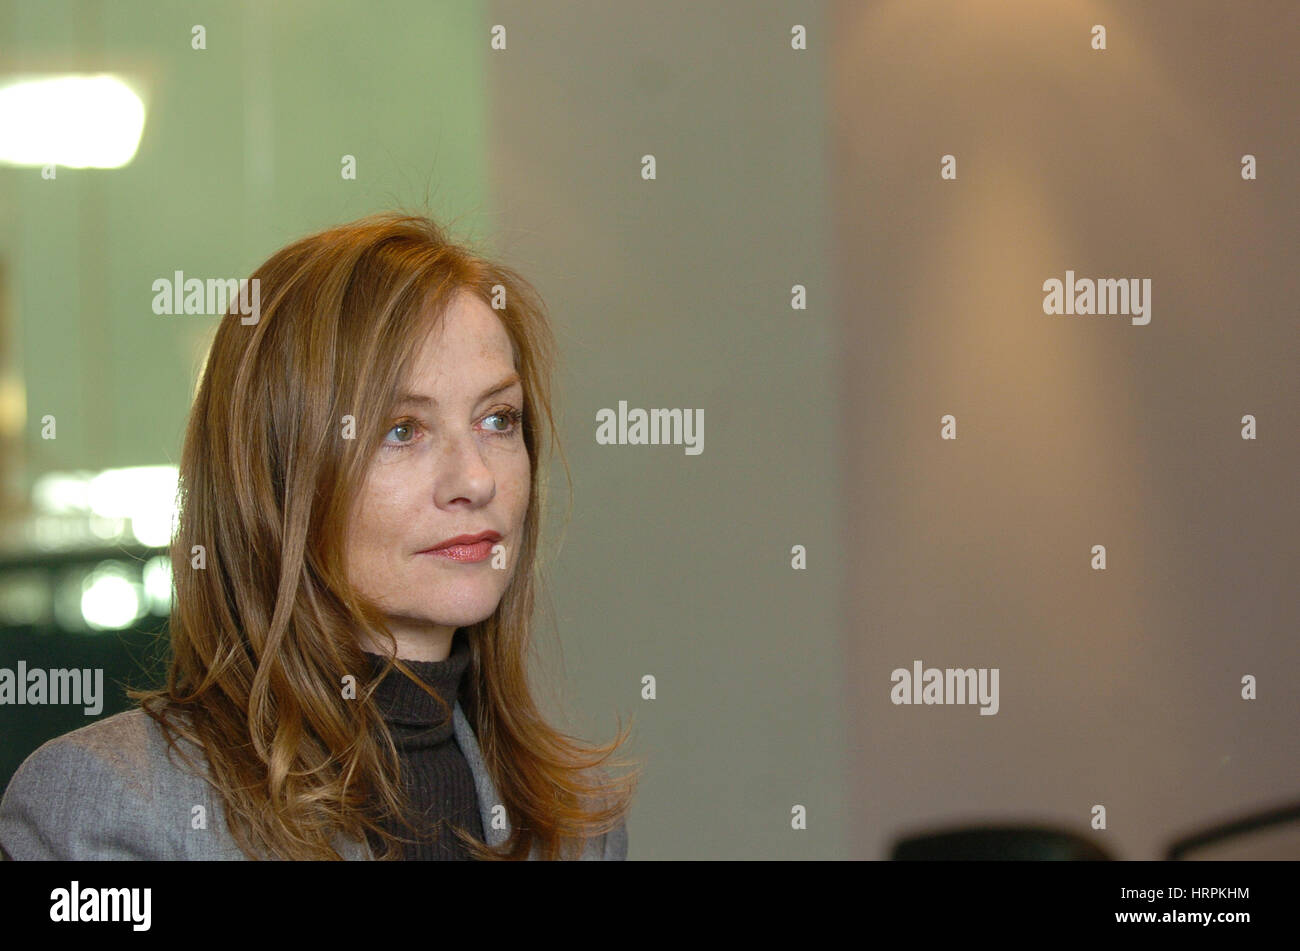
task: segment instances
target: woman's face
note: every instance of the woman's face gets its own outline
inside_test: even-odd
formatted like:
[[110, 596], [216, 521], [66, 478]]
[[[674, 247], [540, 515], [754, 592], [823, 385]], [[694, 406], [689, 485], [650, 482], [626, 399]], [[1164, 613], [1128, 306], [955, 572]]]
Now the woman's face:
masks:
[[[422, 344], [407, 385], [388, 419], [389, 428], [374, 456], [355, 507], [345, 546], [349, 582], [385, 610], [402, 659], [439, 660], [447, 657], [455, 629], [485, 620], [496, 608], [515, 570], [518, 546], [529, 501], [530, 463], [518, 414], [525, 409], [507, 333], [492, 309], [471, 293], [463, 292]], [[481, 545], [431, 551], [451, 538], [494, 531], [500, 538]]]

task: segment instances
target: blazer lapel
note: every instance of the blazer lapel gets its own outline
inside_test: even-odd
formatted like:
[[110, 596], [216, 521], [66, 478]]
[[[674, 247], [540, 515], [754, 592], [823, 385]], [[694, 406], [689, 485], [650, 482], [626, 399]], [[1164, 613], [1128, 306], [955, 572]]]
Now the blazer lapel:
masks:
[[493, 828], [493, 808], [501, 803], [499, 794], [488, 771], [476, 738], [459, 701], [454, 707], [454, 736], [473, 774], [477, 794], [479, 810], [486, 843], [490, 846], [496, 846], [504, 842], [510, 835], [509, 820], [502, 809], [504, 828]]
[[[454, 736], [474, 776], [480, 814], [486, 845], [499, 846], [509, 838], [511, 831], [509, 819], [498, 791], [488, 771], [475, 735], [466, 715], [458, 700], [454, 709]], [[500, 823], [503, 828], [494, 828], [493, 811], [496, 806], [502, 806]], [[529, 860], [537, 860], [539, 847], [535, 845], [528, 856]]]

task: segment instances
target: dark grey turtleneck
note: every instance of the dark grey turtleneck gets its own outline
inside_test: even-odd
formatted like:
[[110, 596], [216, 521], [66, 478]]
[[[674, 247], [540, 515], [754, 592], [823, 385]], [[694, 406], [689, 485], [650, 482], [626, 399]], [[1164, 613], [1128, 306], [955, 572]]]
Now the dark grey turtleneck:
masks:
[[[393, 670], [381, 681], [374, 695], [398, 751], [403, 781], [420, 831], [417, 841], [403, 843], [403, 858], [410, 860], [469, 860], [469, 854], [448, 827], [459, 826], [481, 842], [484, 838], [473, 775], [454, 737], [452, 717], [437, 702], [399, 671]], [[448, 659], [429, 662], [405, 660], [405, 664], [453, 708], [460, 694], [471, 651], [463, 631], [456, 631]], [[391, 819], [383, 822], [385, 828], [405, 840], [416, 835]], [[366, 652], [373, 676], [378, 676], [387, 661], [383, 656]], [[372, 834], [371, 845], [378, 855], [379, 845]]]

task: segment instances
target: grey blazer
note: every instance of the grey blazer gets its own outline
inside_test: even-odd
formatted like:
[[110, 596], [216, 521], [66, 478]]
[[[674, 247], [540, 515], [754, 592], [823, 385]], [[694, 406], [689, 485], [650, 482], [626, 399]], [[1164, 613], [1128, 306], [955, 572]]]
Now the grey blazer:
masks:
[[[194, 772], [168, 745], [159, 725], [139, 709], [111, 716], [46, 742], [20, 765], [0, 802], [0, 846], [6, 859], [24, 860], [246, 860], [229, 831], [222, 798], [210, 781]], [[473, 773], [487, 845], [498, 845], [509, 836], [509, 821], [502, 808], [497, 824], [506, 828], [493, 828], [493, 807], [501, 803], [473, 731], [459, 702], [454, 709], [454, 736]], [[587, 842], [580, 860], [625, 860], [628, 840], [626, 824]], [[333, 843], [345, 860], [373, 860], [368, 843], [339, 836]], [[206, 823], [191, 820], [202, 814]], [[190, 753], [201, 764], [202, 754]], [[536, 847], [528, 858], [538, 859]]]

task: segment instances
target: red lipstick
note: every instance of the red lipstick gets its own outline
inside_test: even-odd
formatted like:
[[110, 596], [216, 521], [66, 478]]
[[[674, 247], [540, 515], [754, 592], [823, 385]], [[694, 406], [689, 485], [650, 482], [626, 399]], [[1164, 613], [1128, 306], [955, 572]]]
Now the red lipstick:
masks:
[[424, 550], [419, 553], [461, 562], [480, 562], [488, 557], [495, 542], [500, 540], [500, 534], [494, 531], [486, 531], [475, 535], [460, 535], [440, 543], [432, 548]]

